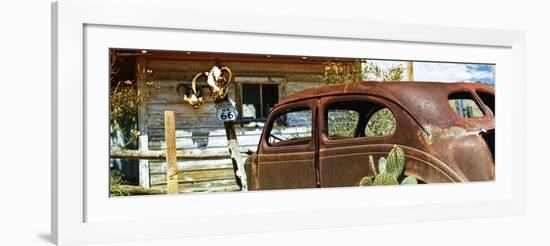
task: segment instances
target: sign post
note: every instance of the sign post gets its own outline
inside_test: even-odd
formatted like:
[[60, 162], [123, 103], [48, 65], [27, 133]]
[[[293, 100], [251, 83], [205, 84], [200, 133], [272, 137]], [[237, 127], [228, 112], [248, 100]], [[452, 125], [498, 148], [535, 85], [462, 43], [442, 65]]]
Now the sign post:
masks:
[[[227, 137], [228, 143], [228, 148], [231, 157], [236, 180], [237, 184], [242, 191], [248, 191], [246, 174], [236, 134], [234, 122], [238, 117], [238, 113], [233, 102], [228, 99], [227, 92], [228, 87], [232, 81], [232, 73], [230, 69], [226, 67], [213, 66], [209, 72], [203, 72], [197, 73], [193, 79], [191, 88], [181, 84], [176, 89], [184, 101], [188, 102], [194, 109], [198, 109], [208, 96], [212, 97], [216, 106], [216, 115], [217, 119], [223, 122]], [[197, 79], [203, 76], [207, 78], [206, 85], [201, 86], [197, 86]], [[180, 88], [184, 90], [180, 93]]]
[[244, 167], [244, 162], [241, 157], [241, 154], [237, 139], [235, 130], [234, 121], [237, 117], [237, 112], [235, 108], [231, 102], [226, 98], [222, 100], [224, 101], [216, 102], [217, 113], [218, 119], [224, 120], [224, 126], [228, 142], [228, 147], [232, 161], [233, 166], [235, 173], [237, 185], [241, 188], [242, 191], [248, 191], [246, 173]]

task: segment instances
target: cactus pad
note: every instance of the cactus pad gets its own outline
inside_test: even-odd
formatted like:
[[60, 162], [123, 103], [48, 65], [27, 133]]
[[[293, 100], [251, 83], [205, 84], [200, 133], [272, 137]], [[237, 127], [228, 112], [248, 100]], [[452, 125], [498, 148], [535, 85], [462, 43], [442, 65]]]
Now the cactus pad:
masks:
[[[374, 180], [368, 176], [361, 179], [358, 186], [386, 185], [399, 185], [398, 179], [402, 176], [405, 168], [405, 154], [402, 148], [395, 145], [392, 150], [391, 150], [386, 158], [382, 157], [378, 160], [378, 174], [376, 171], [374, 164], [374, 160], [372, 155], [369, 154], [368, 163], [374, 174], [375, 175]], [[405, 185], [418, 184], [418, 180], [414, 177], [410, 176], [411, 177], [406, 177], [402, 180], [401, 185]]]
[[374, 162], [373, 156], [371, 155], [369, 155], [369, 165], [373, 173], [373, 175], [377, 176], [376, 175], [378, 174], [375, 167]]
[[405, 185], [418, 184], [418, 182], [416, 178], [412, 176], [410, 176], [406, 177], [406, 178], [402, 180], [401, 185]]
[[389, 173], [382, 173], [375, 177], [374, 184], [377, 185], [397, 185], [399, 184], [395, 178]]
[[381, 157], [378, 162], [378, 172], [381, 174], [386, 173], [386, 164], [387, 162], [385, 158], [383, 157]]
[[363, 177], [359, 183], [359, 186], [370, 186], [374, 185], [374, 181], [371, 178], [367, 177]]
[[390, 152], [388, 155], [386, 163], [386, 169], [387, 173], [389, 173], [396, 179], [401, 176], [404, 170], [405, 164], [405, 154], [403, 150], [399, 147], [395, 146], [394, 147]]

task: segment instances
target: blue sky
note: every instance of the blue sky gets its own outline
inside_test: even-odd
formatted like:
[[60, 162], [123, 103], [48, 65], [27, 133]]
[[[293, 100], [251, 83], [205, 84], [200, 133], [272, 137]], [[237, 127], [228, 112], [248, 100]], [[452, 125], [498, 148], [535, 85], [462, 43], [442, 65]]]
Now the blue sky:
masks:
[[[493, 85], [495, 84], [495, 65], [479, 64], [448, 63], [429, 62], [413, 62], [414, 70], [414, 81], [429, 81], [452, 82], [480, 82]], [[406, 67], [406, 63], [399, 61], [392, 61], [370, 60], [368, 62], [372, 62], [383, 68], [386, 68], [400, 64]], [[406, 71], [403, 79], [407, 79], [407, 75]]]

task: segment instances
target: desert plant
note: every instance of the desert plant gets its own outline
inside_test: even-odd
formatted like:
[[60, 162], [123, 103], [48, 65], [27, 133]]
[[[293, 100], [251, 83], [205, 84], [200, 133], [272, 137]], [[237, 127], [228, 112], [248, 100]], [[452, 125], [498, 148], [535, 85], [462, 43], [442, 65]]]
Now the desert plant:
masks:
[[111, 170], [110, 173], [110, 184], [109, 188], [111, 197], [112, 196], [128, 196], [133, 194], [132, 190], [127, 186], [122, 175], [119, 171], [115, 170]]
[[364, 72], [362, 68], [362, 61], [359, 59], [351, 63], [331, 62], [324, 62], [324, 73], [322, 78], [326, 85], [338, 83], [348, 83], [357, 82], [362, 80], [364, 76]]
[[363, 79], [367, 80], [388, 81], [399, 81], [402, 79], [405, 69], [401, 64], [392, 66], [385, 70], [379, 66], [372, 62], [367, 62], [364, 63], [363, 75]]
[[378, 171], [376, 170], [373, 157], [370, 154], [369, 159], [369, 165], [372, 170], [374, 174], [374, 178], [368, 177], [368, 176], [361, 179], [358, 186], [386, 185], [400, 185], [417, 184], [418, 182], [415, 177], [409, 176], [405, 176], [399, 184], [398, 180], [404, 175], [405, 163], [405, 154], [402, 148], [395, 146], [393, 148], [386, 157], [381, 157], [378, 161]]
[[131, 80], [118, 80], [119, 67], [119, 63], [124, 63], [125, 61], [114, 49], [111, 53], [110, 84], [111, 84], [110, 99], [110, 111], [111, 141], [120, 148], [125, 149], [136, 149], [138, 145], [140, 133], [138, 126], [138, 113], [141, 106], [148, 101], [153, 93], [159, 90], [159, 87], [152, 77], [153, 71], [144, 67], [139, 63], [137, 67], [137, 79], [133, 81]]

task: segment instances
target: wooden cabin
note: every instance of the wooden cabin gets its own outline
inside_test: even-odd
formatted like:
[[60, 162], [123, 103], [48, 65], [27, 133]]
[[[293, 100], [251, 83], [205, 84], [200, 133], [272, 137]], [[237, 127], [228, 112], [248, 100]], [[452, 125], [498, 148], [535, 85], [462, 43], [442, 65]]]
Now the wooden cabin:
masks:
[[[323, 78], [325, 63], [330, 62], [354, 63], [355, 59], [333, 59], [313, 57], [190, 52], [149, 51], [129, 51], [130, 55], [135, 53], [135, 59], [129, 59], [129, 64], [124, 65], [128, 67], [141, 65], [152, 72], [153, 80], [160, 86], [160, 90], [152, 95], [149, 101], [141, 107], [139, 118], [141, 135], [140, 140], [140, 150], [161, 150], [165, 148], [164, 138], [164, 111], [175, 111], [176, 119], [176, 144], [178, 149], [212, 153], [220, 151], [227, 151], [227, 141], [223, 123], [215, 117], [216, 110], [212, 99], [195, 110], [178, 95], [176, 88], [181, 82], [190, 86], [193, 78], [197, 73], [209, 71], [214, 65], [229, 67], [233, 73], [233, 81], [228, 90], [229, 99], [233, 101], [239, 114], [236, 126], [237, 139], [242, 152], [255, 151], [266, 119], [272, 107], [282, 98], [305, 89], [324, 85]], [[178, 169], [182, 172], [179, 176], [181, 193], [197, 191], [222, 191], [235, 189], [235, 179], [230, 159], [206, 160], [178, 160]], [[166, 188], [166, 166], [164, 161], [141, 160], [139, 166], [139, 180], [141, 186], [162, 189]], [[198, 82], [205, 85], [205, 80]]]

